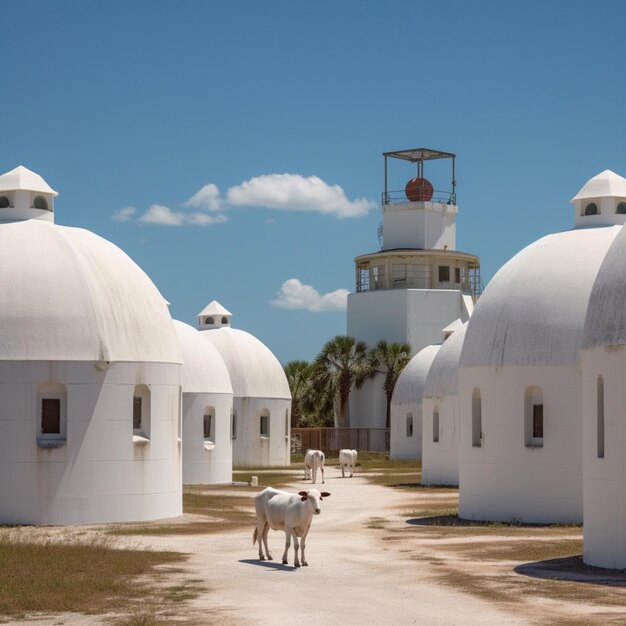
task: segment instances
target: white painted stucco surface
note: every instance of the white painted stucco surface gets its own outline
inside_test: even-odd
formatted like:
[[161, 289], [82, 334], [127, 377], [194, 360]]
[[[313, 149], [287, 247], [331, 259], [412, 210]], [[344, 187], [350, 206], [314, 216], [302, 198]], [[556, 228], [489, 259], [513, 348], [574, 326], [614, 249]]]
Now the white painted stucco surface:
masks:
[[[392, 459], [411, 460], [422, 460], [422, 398], [423, 388], [432, 362], [439, 350], [441, 345], [432, 345], [424, 348], [414, 356], [402, 372], [395, 386], [391, 406], [390, 445], [390, 455]], [[413, 432], [411, 437], [407, 435], [407, 417], [410, 413], [413, 419]]]

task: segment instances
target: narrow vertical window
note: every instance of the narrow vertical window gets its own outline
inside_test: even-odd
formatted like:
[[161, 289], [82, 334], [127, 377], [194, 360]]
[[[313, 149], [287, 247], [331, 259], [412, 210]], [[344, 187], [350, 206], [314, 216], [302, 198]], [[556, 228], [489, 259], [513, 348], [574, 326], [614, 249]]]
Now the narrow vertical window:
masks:
[[235, 408], [231, 409], [231, 439], [236, 439], [237, 437], [237, 413], [235, 409], [233, 409]]
[[215, 411], [214, 407], [210, 406], [205, 408], [203, 420], [203, 437], [205, 441], [214, 441], [215, 425]]
[[38, 444], [43, 447], [57, 447], [65, 443], [67, 434], [67, 392], [65, 386], [59, 383], [43, 383], [37, 390], [37, 410], [36, 419]]
[[440, 436], [440, 428], [439, 409], [437, 405], [433, 411], [433, 442], [439, 442]]
[[286, 409], [285, 412], [285, 437], [288, 437], [289, 435], [289, 409]]
[[409, 437], [413, 437], [413, 417], [412, 413], [408, 413], [406, 416], [406, 436]]
[[54, 398], [44, 398], [41, 402], [41, 428], [42, 434], [60, 434], [61, 430], [61, 412], [60, 399]]
[[604, 458], [605, 454], [605, 434], [604, 411], [604, 385], [602, 376], [598, 376], [597, 383], [597, 458]]
[[263, 437], [269, 437], [270, 435], [269, 411], [266, 409], [262, 409], [260, 416], [260, 435]]
[[542, 390], [537, 386], [532, 386], [525, 389], [524, 400], [524, 423], [525, 445], [528, 447], [543, 447], [544, 437], [544, 406]]
[[133, 436], [144, 440], [150, 438], [150, 424], [151, 414], [150, 389], [146, 384], [135, 385], [133, 396], [132, 410], [133, 428]]
[[482, 447], [483, 436], [482, 429], [482, 406], [480, 390], [475, 388], [472, 395], [472, 447]]

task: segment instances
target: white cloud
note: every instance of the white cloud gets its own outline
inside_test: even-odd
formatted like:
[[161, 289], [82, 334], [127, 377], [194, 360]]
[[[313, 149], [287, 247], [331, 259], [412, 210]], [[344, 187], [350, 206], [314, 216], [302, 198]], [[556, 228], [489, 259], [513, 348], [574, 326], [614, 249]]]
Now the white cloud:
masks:
[[346, 289], [340, 289], [324, 294], [320, 294], [313, 286], [304, 284], [296, 278], [291, 278], [284, 282], [275, 299], [271, 301], [272, 305], [279, 308], [292, 309], [300, 309], [313, 312], [328, 311], [338, 311], [345, 310], [347, 306], [347, 297], [350, 292]]
[[340, 218], [358, 217], [367, 214], [370, 209], [376, 207], [376, 203], [366, 198], [358, 198], [352, 201], [348, 200], [342, 187], [338, 185], [331, 186], [316, 176], [305, 177], [297, 174], [271, 174], [256, 177], [228, 189], [227, 195], [228, 203], [234, 206], [254, 206], [293, 211], [314, 211], [326, 214], [333, 214]]
[[212, 211], [218, 211], [222, 209], [222, 202], [219, 189], [215, 184], [210, 183], [205, 185], [188, 200], [184, 203], [186, 207], [197, 208], [203, 208]]
[[216, 223], [225, 223], [228, 219], [224, 214], [212, 215], [208, 215], [205, 213], [191, 213], [179, 211], [173, 211], [166, 206], [154, 204], [153, 203], [145, 213], [138, 218], [138, 221], [166, 226], [178, 226], [187, 224], [205, 226]]
[[131, 221], [136, 213], [137, 212], [137, 208], [131, 206], [115, 211], [112, 218], [115, 221], [120, 222], [124, 222]]

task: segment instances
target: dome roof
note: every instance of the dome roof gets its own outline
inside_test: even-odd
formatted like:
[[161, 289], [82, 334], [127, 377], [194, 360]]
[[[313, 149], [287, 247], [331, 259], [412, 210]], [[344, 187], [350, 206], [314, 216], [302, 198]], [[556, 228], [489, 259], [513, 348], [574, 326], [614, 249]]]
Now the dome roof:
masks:
[[621, 197], [626, 198], [626, 180], [611, 170], [607, 169], [589, 180], [574, 197], [571, 202], [586, 199], [593, 199], [605, 197]]
[[624, 304], [626, 300], [626, 229], [622, 228], [614, 240], [605, 257], [596, 276], [587, 310], [583, 336], [583, 348], [591, 348], [597, 346], [621, 345], [626, 344], [626, 308]]
[[526, 247], [500, 269], [480, 297], [469, 321], [460, 362], [461, 367], [550, 364], [559, 365], [573, 364], [577, 362], [586, 311], [593, 283], [601, 263], [620, 226], [584, 228], [548, 235]]
[[68, 360], [158, 362], [181, 363], [181, 357], [172, 321], [163, 298], [146, 274], [121, 250], [113, 244], [86, 230], [61, 226], [38, 220], [0, 223], [0, 360]]
[[260, 341], [250, 334], [244, 331], [227, 327], [210, 330], [202, 330], [201, 334], [209, 339], [220, 353], [228, 369], [230, 375], [234, 397], [251, 397], [291, 399], [289, 386], [283, 368], [272, 352]]
[[183, 366], [182, 371], [182, 388], [183, 392], [232, 394], [233, 392], [228, 370], [219, 352], [206, 336], [191, 326], [174, 319], [174, 325], [178, 338], [182, 353]]
[[424, 348], [414, 356], [401, 373], [394, 388], [392, 399], [392, 405], [396, 405], [413, 404], [421, 402], [423, 394], [423, 388], [430, 368], [433, 361], [441, 347], [440, 345], [431, 345]]
[[448, 339], [444, 342], [432, 363], [424, 386], [423, 395], [425, 397], [440, 398], [446, 396], [452, 396], [458, 394], [458, 376], [459, 362], [467, 328], [467, 322], [450, 335]]

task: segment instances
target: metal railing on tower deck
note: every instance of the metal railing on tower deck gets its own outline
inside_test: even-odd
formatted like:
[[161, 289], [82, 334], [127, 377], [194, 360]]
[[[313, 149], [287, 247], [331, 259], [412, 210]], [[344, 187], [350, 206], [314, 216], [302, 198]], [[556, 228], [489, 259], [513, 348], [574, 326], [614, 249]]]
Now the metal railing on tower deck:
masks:
[[[405, 190], [395, 190], [393, 191], [382, 192], [381, 197], [381, 203], [384, 211], [385, 205], [394, 204], [407, 203], [412, 202], [407, 198]], [[433, 196], [427, 201], [445, 204], [456, 204], [456, 193], [448, 191], [438, 190], [433, 190]]]

